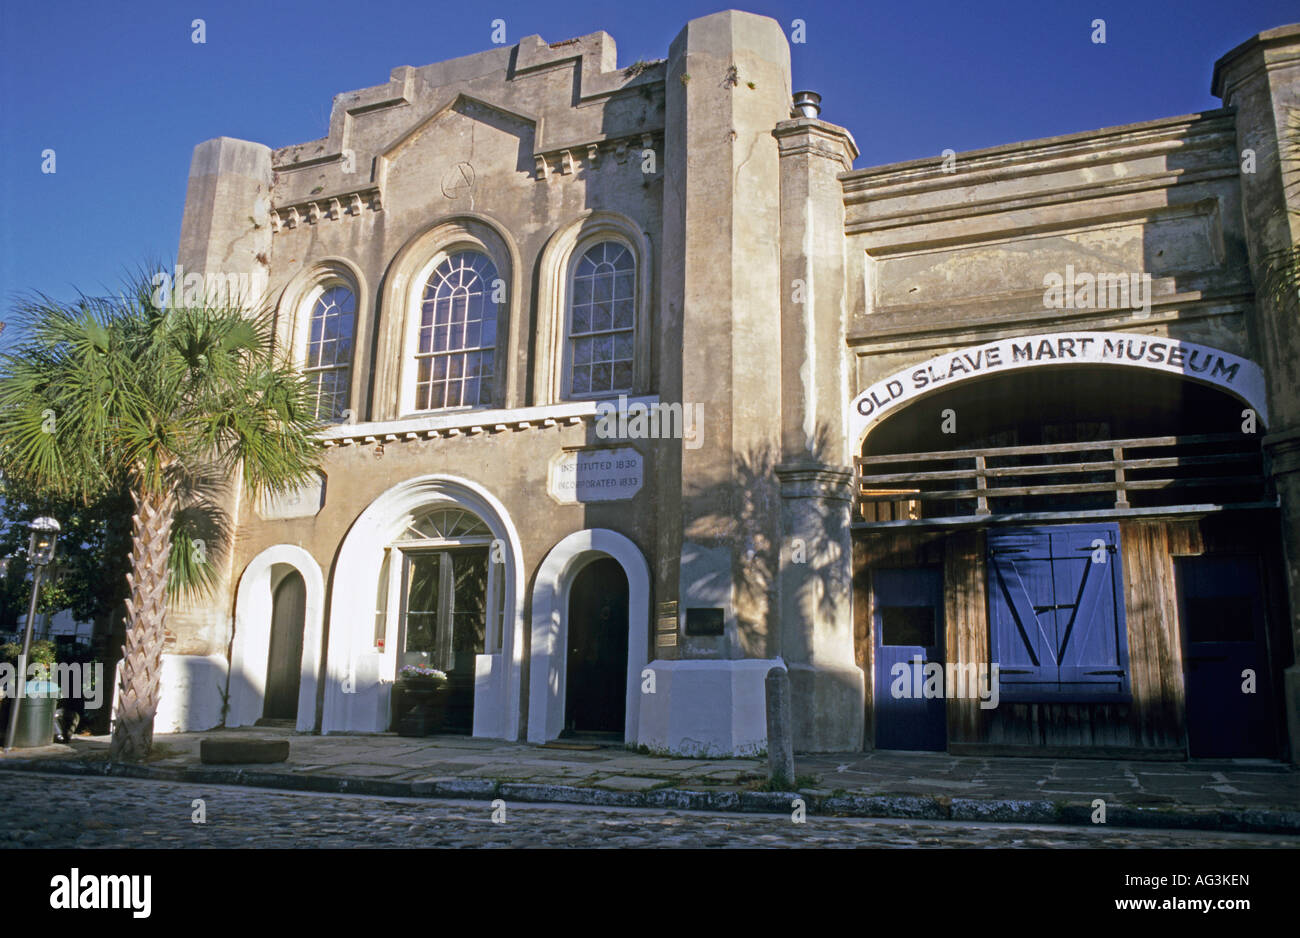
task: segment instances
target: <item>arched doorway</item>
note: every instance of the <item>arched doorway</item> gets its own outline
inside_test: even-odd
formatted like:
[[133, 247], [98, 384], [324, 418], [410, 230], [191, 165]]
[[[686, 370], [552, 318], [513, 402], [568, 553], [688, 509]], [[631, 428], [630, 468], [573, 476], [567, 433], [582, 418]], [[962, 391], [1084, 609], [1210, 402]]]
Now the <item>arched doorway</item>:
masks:
[[566, 672], [565, 735], [612, 734], [621, 736], [624, 728], [628, 623], [629, 586], [627, 577], [618, 561], [607, 557], [591, 561], [574, 577], [569, 591]]
[[[501, 502], [475, 482], [450, 476], [428, 475], [401, 482], [374, 499], [356, 519], [336, 555], [331, 607], [322, 731], [384, 732], [391, 727], [394, 680], [409, 655], [427, 655], [431, 665], [436, 655], [465, 679], [462, 716], [471, 721], [474, 736], [513, 739], [518, 737], [521, 714], [519, 705], [524, 651], [522, 551], [518, 534]], [[483, 581], [482, 556], [486, 555], [488, 586], [472, 589], [468, 601], [456, 602], [457, 587]], [[447, 581], [443, 579], [444, 560], [433, 555], [453, 553]], [[466, 613], [474, 628], [460, 629], [457, 613]], [[422, 579], [423, 586], [411, 595], [411, 575]], [[474, 640], [471, 646], [457, 646], [457, 635]], [[414, 644], [407, 648], [407, 636], [414, 636]]]
[[[322, 675], [324, 580], [319, 566], [311, 555], [296, 545], [279, 544], [262, 551], [248, 563], [239, 579], [235, 601], [235, 623], [231, 644], [226, 727], [250, 726], [266, 716], [271, 662], [297, 658], [299, 665], [296, 706], [291, 708], [285, 701], [276, 708], [293, 718], [296, 712], [295, 729], [308, 733], [317, 727], [317, 693]], [[297, 647], [272, 654], [273, 631], [289, 635]], [[287, 631], [274, 628], [275, 621], [301, 622]], [[301, 586], [303, 597], [300, 601], [293, 594]], [[290, 682], [286, 669], [283, 677]]]
[[[450, 504], [439, 504], [418, 512], [389, 548], [389, 559], [380, 575], [380, 596], [395, 596], [398, 600], [396, 668], [426, 664], [447, 674], [448, 692], [442, 731], [470, 735], [473, 731], [478, 658], [499, 648], [503, 613], [503, 564], [489, 562], [493, 538], [490, 528], [474, 513]], [[407, 704], [394, 697], [392, 719], [398, 721]], [[388, 622], [380, 621], [376, 627], [386, 628]]]
[[263, 716], [267, 720], [296, 722], [298, 713], [307, 592], [304, 579], [297, 570], [289, 570], [273, 591], [271, 629], [267, 661], [267, 677]]
[[[622, 710], [610, 705], [611, 712], [621, 712], [623, 741], [631, 743], [637, 740], [641, 710], [641, 681], [650, 656], [650, 571], [643, 554], [631, 540], [613, 530], [597, 528], [573, 532], [552, 547], [535, 575], [532, 597], [532, 625], [529, 658], [530, 675], [527, 737], [530, 742], [544, 743], [565, 734], [568, 720], [570, 661], [569, 649], [575, 647], [568, 633], [576, 615], [586, 621], [599, 621], [606, 603], [610, 603], [610, 621], [625, 607], [627, 613], [617, 621], [623, 625], [624, 639], [606, 633], [609, 642], [594, 655], [609, 686], [599, 685], [590, 693], [613, 696], [616, 667], [612, 661], [618, 649], [622, 649]], [[577, 581], [585, 574], [590, 585], [585, 587]], [[579, 669], [586, 669], [587, 662], [579, 656]], [[620, 576], [613, 575], [616, 566]]]

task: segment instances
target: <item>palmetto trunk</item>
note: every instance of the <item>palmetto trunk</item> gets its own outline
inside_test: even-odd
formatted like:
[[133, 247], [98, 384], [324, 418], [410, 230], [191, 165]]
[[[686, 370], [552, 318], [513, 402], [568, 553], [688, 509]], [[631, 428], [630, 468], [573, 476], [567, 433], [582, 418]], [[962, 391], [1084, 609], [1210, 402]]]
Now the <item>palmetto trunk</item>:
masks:
[[159, 684], [167, 607], [166, 592], [172, 528], [177, 506], [174, 489], [160, 494], [132, 493], [134, 505], [131, 558], [131, 571], [128, 575], [129, 595], [126, 601], [126, 630], [119, 697], [110, 753], [112, 762], [141, 762], [148, 756], [152, 743], [154, 718], [159, 703]]

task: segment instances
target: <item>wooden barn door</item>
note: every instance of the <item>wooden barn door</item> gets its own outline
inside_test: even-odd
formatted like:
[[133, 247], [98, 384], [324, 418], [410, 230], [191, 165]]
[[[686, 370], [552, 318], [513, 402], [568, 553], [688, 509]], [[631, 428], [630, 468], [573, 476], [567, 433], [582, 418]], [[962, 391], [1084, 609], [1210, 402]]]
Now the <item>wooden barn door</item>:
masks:
[[1210, 555], [1177, 559], [1180, 622], [1182, 626], [1186, 675], [1186, 701], [1189, 753], [1194, 758], [1275, 757], [1275, 728], [1273, 724], [1262, 587], [1256, 558], [1251, 555]]
[[994, 659], [998, 664], [1000, 693], [1003, 700], [1047, 703], [1124, 701], [1130, 697], [1127, 642], [1117, 524], [1098, 524], [1000, 531], [989, 534], [989, 610]]
[[875, 747], [881, 749], [945, 751], [946, 747], [946, 699], [942, 696], [925, 698], [925, 664], [944, 665], [944, 608], [942, 567], [923, 567], [904, 569], [879, 569], [872, 572], [873, 595]]

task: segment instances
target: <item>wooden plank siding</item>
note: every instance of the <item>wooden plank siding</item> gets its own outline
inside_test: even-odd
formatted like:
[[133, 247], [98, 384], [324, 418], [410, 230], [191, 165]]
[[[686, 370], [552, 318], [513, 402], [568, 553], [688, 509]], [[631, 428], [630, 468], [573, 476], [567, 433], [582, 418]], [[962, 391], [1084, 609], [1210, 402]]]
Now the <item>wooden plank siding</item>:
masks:
[[[1202, 519], [1121, 520], [1120, 539], [1132, 699], [1130, 703], [1002, 703], [994, 710], [980, 709], [978, 698], [947, 700], [948, 750], [955, 753], [1137, 757], [1148, 759], [1185, 759], [1187, 744], [1182, 636], [1179, 628], [1175, 558], [1207, 552], [1247, 552], [1268, 558], [1279, 553], [1276, 518], [1272, 513], [1244, 512]], [[976, 529], [859, 532], [854, 539], [854, 625], [856, 660], [866, 675], [866, 739], [870, 749], [875, 737], [872, 688], [874, 673], [871, 595], [872, 569], [942, 564], [944, 572], [946, 661], [987, 665], [989, 652], [985, 531]], [[1271, 561], [1264, 562], [1271, 620], [1275, 621], [1278, 580]], [[1287, 663], [1274, 654], [1270, 671], [1278, 676]]]

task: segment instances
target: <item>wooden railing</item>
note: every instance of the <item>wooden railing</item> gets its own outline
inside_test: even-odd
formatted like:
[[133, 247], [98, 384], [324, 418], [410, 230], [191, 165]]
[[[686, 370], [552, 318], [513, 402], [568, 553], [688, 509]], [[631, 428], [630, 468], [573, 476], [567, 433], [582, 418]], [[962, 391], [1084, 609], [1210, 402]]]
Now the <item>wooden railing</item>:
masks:
[[1033, 511], [1161, 506], [1206, 501], [1241, 503], [1260, 501], [1264, 495], [1264, 482], [1258, 438], [1247, 434], [1219, 434], [893, 454], [856, 458], [860, 516], [869, 521], [914, 520], [941, 515], [981, 515]]

